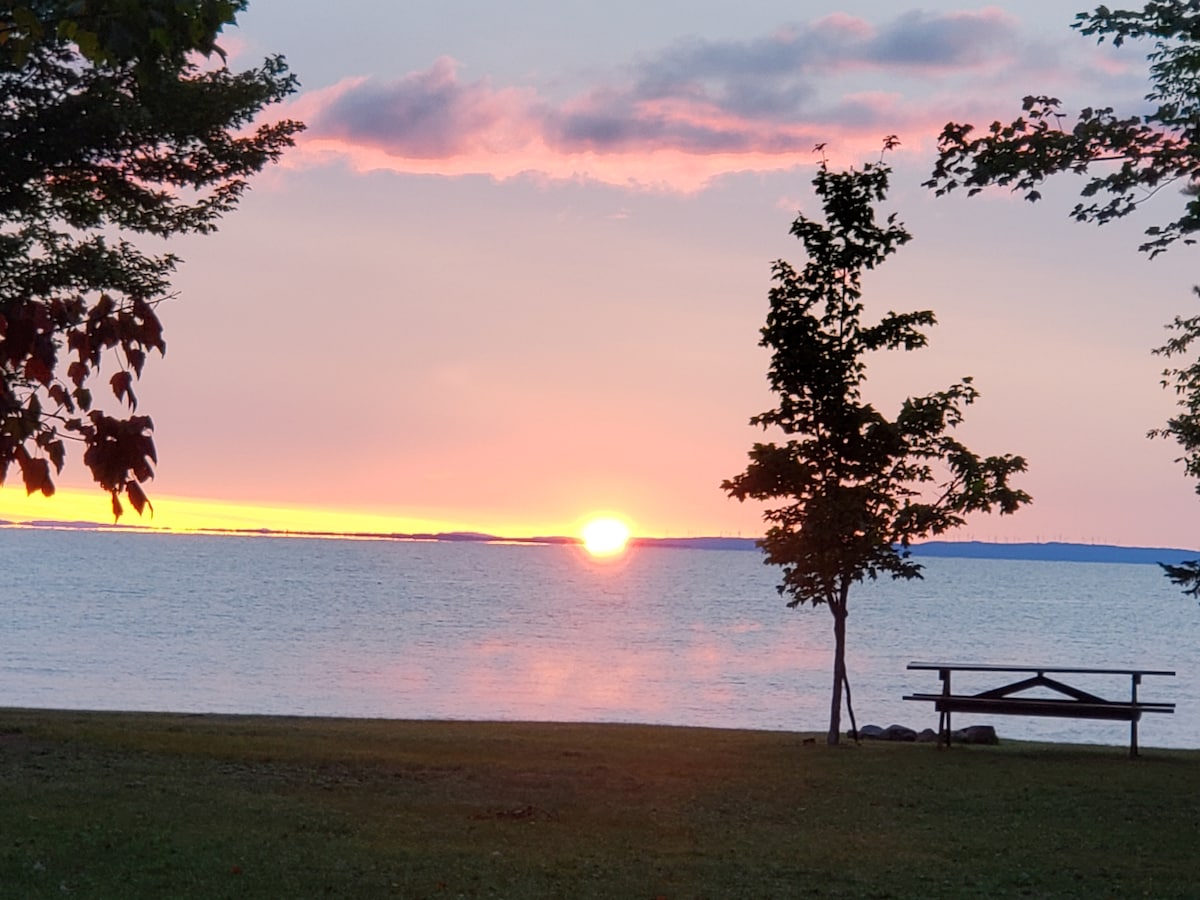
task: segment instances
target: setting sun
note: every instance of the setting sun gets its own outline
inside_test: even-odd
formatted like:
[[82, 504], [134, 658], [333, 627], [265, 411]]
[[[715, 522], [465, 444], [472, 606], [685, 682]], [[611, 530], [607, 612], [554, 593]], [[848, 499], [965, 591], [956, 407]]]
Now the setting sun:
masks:
[[609, 517], [591, 519], [582, 530], [582, 539], [585, 549], [594, 556], [610, 556], [623, 552], [630, 537], [629, 528], [620, 520]]

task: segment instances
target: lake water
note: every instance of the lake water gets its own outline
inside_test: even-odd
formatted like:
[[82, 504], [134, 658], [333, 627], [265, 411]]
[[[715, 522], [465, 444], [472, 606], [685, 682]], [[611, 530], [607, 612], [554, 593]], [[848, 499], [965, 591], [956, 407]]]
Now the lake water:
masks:
[[[635, 722], [822, 732], [828, 723], [833, 619], [825, 608], [789, 610], [775, 591], [776, 573], [754, 552], [635, 548], [617, 563], [596, 563], [569, 546], [405, 542], [150, 534], [5, 528], [0, 537], [0, 706], [376, 717]], [[1173, 589], [1155, 566], [941, 559], [927, 559], [924, 581], [866, 583], [851, 596], [848, 655], [857, 722], [937, 727], [932, 708], [900, 699], [905, 692], [938, 690], [936, 673], [906, 671], [910, 660], [959, 661], [1175, 669], [1176, 678], [1146, 678], [1141, 697], [1178, 703], [1175, 715], [1147, 715], [1139, 731], [1144, 746], [1200, 747], [1200, 605]], [[1129, 734], [1124, 723], [997, 717], [991, 721], [1002, 736], [1123, 745]], [[1087, 682], [1100, 693], [1126, 696], [1128, 678]]]

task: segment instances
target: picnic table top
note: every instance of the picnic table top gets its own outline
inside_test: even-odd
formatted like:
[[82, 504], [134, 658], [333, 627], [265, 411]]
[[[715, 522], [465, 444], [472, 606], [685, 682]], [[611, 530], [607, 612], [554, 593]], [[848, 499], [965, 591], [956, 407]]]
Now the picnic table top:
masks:
[[1068, 667], [965, 663], [946, 663], [913, 661], [906, 666], [910, 670], [938, 670], [996, 672], [1013, 672], [1097, 674], [1145, 675], [1175, 676], [1176, 672], [1172, 670], [1077, 667]]

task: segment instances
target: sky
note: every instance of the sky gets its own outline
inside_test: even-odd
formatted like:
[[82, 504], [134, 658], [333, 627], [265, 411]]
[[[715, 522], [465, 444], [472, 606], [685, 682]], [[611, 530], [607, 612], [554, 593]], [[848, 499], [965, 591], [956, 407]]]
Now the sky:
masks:
[[[222, 42], [235, 69], [282, 52], [303, 87], [278, 115], [302, 118], [310, 127], [281, 164], [264, 173], [215, 235], [175, 239], [177, 296], [160, 306], [169, 352], [150, 361], [137, 388], [140, 411], [153, 416], [159, 459], [146, 525], [391, 532], [473, 530], [516, 536], [575, 533], [594, 512], [615, 513], [644, 536], [761, 535], [761, 508], [727, 499], [719, 484], [744, 469], [748, 447], [764, 436], [747, 421], [774, 404], [766, 386], [767, 351], [757, 345], [775, 258], [803, 265], [802, 247], [787, 231], [796, 213], [819, 214], [810, 186], [819, 142], [835, 167], [877, 160], [885, 135], [900, 136], [887, 211], [897, 212], [915, 238], [864, 283], [868, 314], [932, 308], [939, 317], [928, 350], [871, 359], [865, 396], [890, 415], [904, 397], [940, 389], [970, 374], [982, 393], [959, 434], [976, 452], [1025, 455], [1033, 504], [1012, 517], [976, 517], [950, 537], [964, 540], [1065, 541], [1200, 548], [1200, 502], [1171, 442], [1145, 438], [1172, 413], [1174, 398], [1159, 386], [1166, 321], [1196, 313], [1192, 271], [1199, 249], [1178, 247], [1151, 262], [1136, 250], [1144, 227], [1176, 216], [1177, 197], [1161, 195], [1128, 220], [1101, 228], [1069, 220], [1079, 185], [1069, 176], [1049, 183], [1037, 205], [1002, 190], [938, 199], [925, 187], [942, 124], [1014, 118], [1026, 93], [1059, 96], [1067, 109], [1107, 105], [1136, 112], [1146, 89], [1144, 46], [1103, 47], [1071, 30], [1070, 3], [727, 2], [384, 0], [254, 0]], [[0, 491], [0, 518], [108, 520], [108, 502], [75, 454], [51, 499], [28, 498], [13, 480]]]

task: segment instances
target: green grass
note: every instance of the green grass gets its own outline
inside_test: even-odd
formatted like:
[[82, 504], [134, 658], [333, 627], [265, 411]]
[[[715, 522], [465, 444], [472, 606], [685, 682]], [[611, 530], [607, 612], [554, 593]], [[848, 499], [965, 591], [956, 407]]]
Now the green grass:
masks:
[[796, 734], [614, 725], [381, 721], [0, 710], [0, 898], [458, 898], [990, 897], [1196, 897], [1200, 812], [1200, 751], [1145, 750], [1142, 759], [1129, 761], [1123, 748], [1006, 743], [994, 748], [869, 743], [832, 749]]

